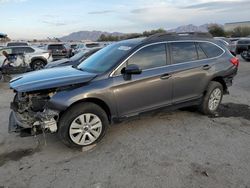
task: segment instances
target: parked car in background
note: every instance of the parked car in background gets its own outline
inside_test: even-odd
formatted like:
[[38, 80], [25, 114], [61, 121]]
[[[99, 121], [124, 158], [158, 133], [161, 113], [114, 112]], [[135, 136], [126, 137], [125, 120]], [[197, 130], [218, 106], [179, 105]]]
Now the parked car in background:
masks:
[[81, 147], [90, 145], [100, 141], [103, 137], [109, 124], [150, 111], [165, 107], [172, 109], [189, 106], [197, 106], [203, 114], [214, 115], [221, 102], [223, 95], [228, 93], [228, 87], [232, 85], [232, 81], [238, 70], [239, 62], [224, 45], [219, 44], [211, 37], [205, 36], [202, 32], [183, 35], [173, 34], [159, 34], [146, 38], [140, 38], [122, 41], [110, 45], [92, 55], [76, 67], [69, 66], [43, 70], [23, 75], [12, 80], [10, 86], [16, 94], [11, 105], [12, 111], [10, 115], [9, 128], [10, 132], [25, 131], [32, 135], [42, 132], [57, 132], [63, 143], [70, 147]]
[[8, 47], [19, 46], [28, 46], [30, 45], [26, 42], [9, 42], [5, 45]]
[[100, 43], [96, 42], [85, 42], [87, 43], [82, 43], [78, 44], [75, 50], [75, 53], [77, 53], [81, 51], [82, 51], [86, 52], [91, 50], [92, 49], [103, 47]]
[[71, 65], [76, 67], [77, 66], [83, 61], [90, 56], [101, 49], [102, 48], [96, 48], [94, 49], [93, 49], [87, 52], [81, 51], [75, 55], [70, 58], [67, 58], [55, 61], [50, 63], [45, 66], [45, 68], [52, 68], [56, 67], [67, 66]]
[[75, 50], [76, 49], [78, 44], [74, 43], [75, 44], [70, 44], [71, 49]]
[[248, 47], [250, 44], [250, 38], [242, 38], [238, 40], [236, 44], [236, 54], [242, 54], [242, 52], [247, 51], [248, 51]]
[[77, 51], [77, 45], [80, 43], [72, 43], [71, 42], [70, 47], [72, 50], [72, 56], [76, 54], [77, 53], [76, 49]]
[[38, 70], [44, 68], [46, 64], [47, 64], [52, 61], [52, 59], [51, 55], [48, 51], [42, 50], [42, 49], [30, 46], [15, 46], [11, 47], [5, 47], [0, 50], [0, 68], [7, 57], [3, 55], [4, 50], [8, 55], [8, 56], [13, 58], [14, 59], [18, 57], [22, 57], [22, 58], [32, 71], [33, 70]]
[[241, 53], [241, 57], [246, 61], [250, 61], [250, 45], [248, 45], [246, 50]]
[[58, 60], [65, 58], [70, 58], [72, 55], [72, 50], [69, 45], [60, 43], [52, 43], [54, 44], [49, 44], [44, 48], [47, 50], [52, 54], [53, 61]]

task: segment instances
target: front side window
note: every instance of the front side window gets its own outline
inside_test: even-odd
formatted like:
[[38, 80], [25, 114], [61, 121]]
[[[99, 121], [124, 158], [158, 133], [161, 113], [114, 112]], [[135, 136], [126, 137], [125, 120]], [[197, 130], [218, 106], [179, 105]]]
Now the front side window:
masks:
[[155, 45], [149, 46], [142, 49], [135, 54], [128, 60], [127, 64], [135, 64], [139, 66], [139, 68], [143, 70], [148, 69], [159, 67], [167, 65], [166, 46], [165, 44], [157, 44]]
[[195, 44], [192, 42], [174, 42], [176, 43], [171, 43], [172, 54], [173, 58], [173, 63], [176, 64], [186, 62], [198, 60], [198, 58]]

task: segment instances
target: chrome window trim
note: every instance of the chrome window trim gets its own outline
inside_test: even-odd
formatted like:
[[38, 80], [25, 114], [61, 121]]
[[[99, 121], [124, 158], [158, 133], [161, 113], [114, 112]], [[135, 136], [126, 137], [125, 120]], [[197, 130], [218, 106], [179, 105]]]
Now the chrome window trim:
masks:
[[143, 72], [155, 69], [178, 65], [190, 63], [197, 62], [205, 60], [210, 60], [218, 58], [224, 55], [226, 51], [221, 47], [215, 43], [210, 41], [196, 40], [181, 40], [177, 41], [167, 41], [157, 42], [145, 45], [141, 47], [134, 52], [121, 63], [110, 73], [109, 77], [116, 77], [121, 75], [122, 74], [114, 75], [114, 73], [125, 63], [136, 53], [142, 49], [149, 46], [160, 44], [169, 44], [179, 42], [191, 42], [195, 43], [202, 42], [210, 43], [216, 46], [222, 50], [224, 52], [220, 55], [215, 57], [203, 59], [199, 59], [197, 60], [184, 62], [175, 64], [171, 64], [157, 67], [152, 68], [143, 70], [141, 71]]

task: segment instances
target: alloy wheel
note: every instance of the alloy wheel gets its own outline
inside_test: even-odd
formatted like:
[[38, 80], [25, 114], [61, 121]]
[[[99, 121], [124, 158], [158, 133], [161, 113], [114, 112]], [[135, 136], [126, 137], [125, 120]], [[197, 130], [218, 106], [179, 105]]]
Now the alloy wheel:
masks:
[[80, 115], [72, 121], [72, 122], [69, 129], [69, 135], [71, 139], [75, 144], [84, 146], [85, 145], [89, 145], [93, 143], [100, 137], [102, 130], [102, 123], [100, 119], [97, 115], [90, 113], [85, 113]]
[[222, 96], [222, 92], [219, 88], [215, 88], [217, 89], [214, 89], [210, 95], [210, 97], [208, 103], [209, 110], [214, 111], [217, 109], [220, 103]]

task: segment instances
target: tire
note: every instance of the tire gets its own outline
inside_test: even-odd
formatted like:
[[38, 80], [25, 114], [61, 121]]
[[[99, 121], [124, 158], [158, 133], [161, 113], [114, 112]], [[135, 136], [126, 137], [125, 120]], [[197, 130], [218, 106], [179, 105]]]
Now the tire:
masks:
[[[94, 103], [85, 102], [74, 105], [70, 108], [64, 113], [60, 119], [59, 124], [58, 134], [61, 141], [67, 146], [73, 148], [80, 148], [94, 144], [98, 142], [102, 139], [106, 132], [106, 130], [109, 124], [108, 118], [106, 112], [99, 106]], [[99, 128], [92, 129], [94, 126]], [[100, 123], [96, 122], [100, 121]]]
[[243, 59], [248, 62], [250, 61], [250, 58], [247, 54], [247, 52], [242, 52], [241, 55], [242, 59]]
[[38, 60], [34, 60], [31, 64], [31, 65], [32, 70], [36, 71], [34, 70], [40, 70], [44, 68], [46, 64], [43, 60], [37, 59]]
[[[222, 100], [223, 96], [223, 87], [219, 82], [211, 81], [208, 86], [206, 93], [203, 98], [203, 100], [200, 106], [199, 105], [199, 109], [203, 114], [208, 115], [212, 115], [216, 114], [216, 112]], [[220, 96], [219, 98], [219, 94], [220, 92]], [[218, 96], [216, 95], [218, 94]], [[217, 99], [216, 97], [217, 96]], [[212, 105], [213, 104], [215, 105]]]

